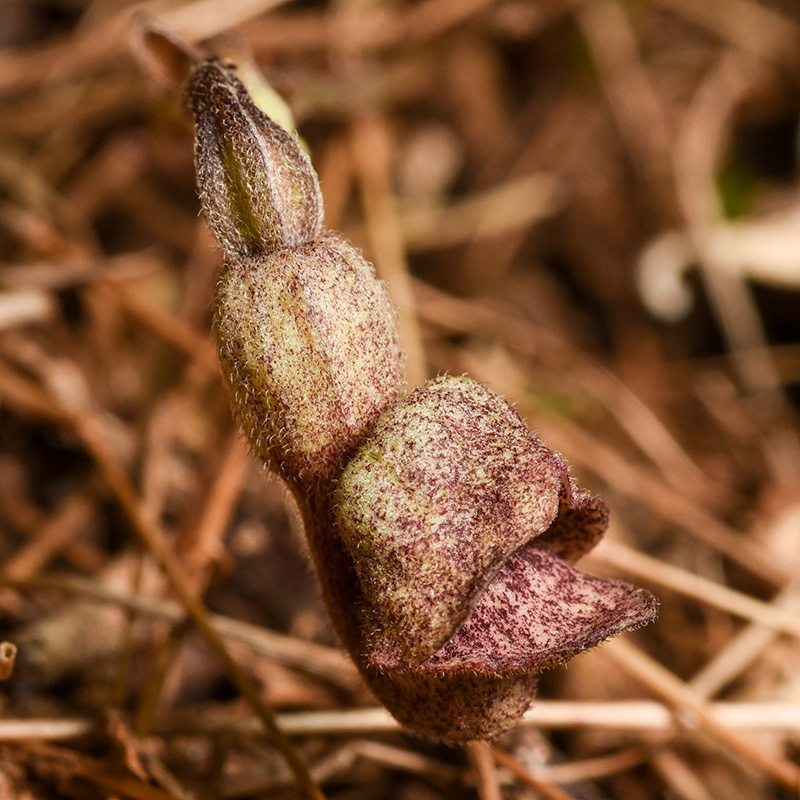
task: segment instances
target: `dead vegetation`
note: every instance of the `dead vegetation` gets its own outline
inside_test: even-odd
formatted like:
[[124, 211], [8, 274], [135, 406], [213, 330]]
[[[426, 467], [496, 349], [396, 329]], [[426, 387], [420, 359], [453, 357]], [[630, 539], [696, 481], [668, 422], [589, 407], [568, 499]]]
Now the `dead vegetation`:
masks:
[[[303, 3], [249, 0], [129, 3], [7, 0], [0, 5], [0, 609], [2, 693], [0, 697], [0, 798], [293, 798], [299, 790], [262, 724], [272, 718], [328, 798], [676, 798], [688, 800], [796, 797], [800, 780], [800, 448], [797, 407], [800, 374], [800, 207], [797, 194], [796, 143], [800, 89], [800, 11], [791, 3], [744, 0], [507, 0]], [[234, 28], [240, 38], [217, 40], [213, 47], [249, 57], [288, 99], [321, 176], [329, 226], [346, 232], [376, 264], [397, 302], [411, 386], [438, 372], [468, 373], [515, 401], [524, 418], [613, 509], [610, 538], [582, 563], [587, 571], [629, 578], [659, 594], [660, 621], [548, 674], [525, 724], [491, 745], [454, 750], [405, 736], [376, 706], [329, 634], [284, 491], [249, 456], [234, 429], [209, 336], [209, 300], [221, 258], [201, 218], [194, 188], [190, 123], [175, 85], [142, 41], [143, 26], [154, 21], [195, 44]]]

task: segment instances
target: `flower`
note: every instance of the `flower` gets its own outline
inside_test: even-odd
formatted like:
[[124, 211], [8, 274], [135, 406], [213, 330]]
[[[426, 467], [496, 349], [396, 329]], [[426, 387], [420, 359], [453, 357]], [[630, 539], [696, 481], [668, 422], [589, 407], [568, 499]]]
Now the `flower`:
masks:
[[336, 631], [372, 690], [403, 725], [417, 733], [449, 741], [494, 737], [514, 724], [533, 700], [538, 674], [614, 634], [644, 624], [655, 617], [656, 599], [642, 589], [581, 574], [571, 565], [598, 542], [608, 524], [603, 502], [575, 486], [561, 457], [544, 446], [503, 399], [470, 378], [441, 377], [402, 397], [402, 363], [391, 302], [371, 266], [344, 238], [322, 230], [322, 207], [317, 178], [299, 143], [260, 111], [231, 70], [214, 60], [196, 65], [188, 85], [195, 120], [198, 187], [208, 223], [227, 255], [215, 299], [215, 330], [224, 374], [236, 412], [254, 452], [282, 476], [298, 502], [322, 592]]
[[535, 691], [537, 674], [616, 634], [654, 619], [657, 603], [652, 594], [620, 582], [597, 579], [575, 570], [572, 565], [598, 542], [607, 527], [607, 509], [600, 500], [575, 486], [561, 457], [544, 446], [505, 401], [469, 377], [444, 377], [429, 382], [384, 413], [373, 432], [346, 467], [335, 495], [337, 529], [352, 558], [364, 597], [361, 625], [365, 627], [365, 661], [383, 683], [379, 696], [405, 726], [424, 734], [450, 740], [492, 737], [514, 723], [528, 707]]

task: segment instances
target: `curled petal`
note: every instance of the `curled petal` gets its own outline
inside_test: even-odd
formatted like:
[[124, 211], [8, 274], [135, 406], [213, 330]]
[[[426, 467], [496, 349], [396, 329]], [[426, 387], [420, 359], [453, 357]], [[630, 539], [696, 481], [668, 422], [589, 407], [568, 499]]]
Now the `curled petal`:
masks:
[[537, 546], [547, 549], [570, 564], [574, 564], [579, 558], [587, 553], [600, 541], [608, 526], [608, 511], [606, 505], [599, 499], [586, 490], [576, 486], [572, 480], [568, 479], [563, 483], [559, 513], [552, 525], [537, 538]]
[[419, 671], [436, 673], [470, 670], [502, 674], [527, 670], [541, 670], [569, 660], [573, 656], [613, 635], [649, 622], [655, 617], [657, 605], [655, 598], [648, 591], [617, 581], [603, 580], [580, 573], [556, 555], [530, 543], [512, 555], [482, 597], [477, 607], [445, 646], [419, 667]]
[[650, 622], [656, 614], [657, 601], [648, 592], [618, 581], [602, 580], [582, 574], [550, 551], [529, 543], [511, 556], [473, 611], [446, 645], [415, 669], [379, 673], [373, 669], [366, 673], [371, 686], [394, 716], [409, 729], [427, 736], [453, 742], [495, 737], [515, 725], [534, 699], [539, 671], [564, 661], [610, 636]]
[[[339, 533], [351, 555], [364, 593], [372, 630], [367, 647], [369, 663], [383, 670], [421, 666], [444, 646], [472, 611], [513, 554], [532, 540], [542, 547], [537, 558], [543, 565], [548, 551], [565, 569], [597, 543], [608, 525], [605, 504], [574, 485], [560, 456], [544, 446], [505, 401], [469, 377], [446, 377], [429, 382], [386, 412], [345, 470], [336, 496]], [[581, 649], [579, 640], [562, 642], [561, 653]], [[533, 666], [538, 658], [530, 652], [520, 659]], [[592, 633], [574, 631], [588, 643]]]

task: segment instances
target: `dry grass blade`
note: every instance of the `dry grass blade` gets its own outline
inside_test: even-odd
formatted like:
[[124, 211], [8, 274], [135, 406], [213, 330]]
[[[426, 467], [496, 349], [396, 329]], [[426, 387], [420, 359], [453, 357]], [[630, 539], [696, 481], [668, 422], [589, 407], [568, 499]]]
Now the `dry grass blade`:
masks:
[[647, 747], [633, 746], [625, 748], [594, 758], [560, 764], [551, 764], [540, 769], [540, 777], [550, 783], [557, 784], [575, 784], [605, 777], [629, 770], [648, 761], [650, 757], [650, 751]]
[[674, 11], [725, 39], [735, 46], [766, 60], [774, 60], [794, 68], [797, 66], [797, 44], [800, 39], [800, 27], [795, 20], [761, 4], [747, 0], [718, 0], [700, 5], [688, 0], [656, 0], [657, 4]]
[[479, 741], [472, 741], [465, 746], [472, 769], [480, 800], [501, 800], [501, 789], [494, 761], [493, 752], [487, 742]]
[[186, 800], [187, 796], [182, 793], [178, 795], [149, 784], [140, 778], [122, 774], [119, 770], [113, 771], [100, 760], [84, 756], [77, 756], [74, 752], [63, 750], [55, 746], [39, 742], [26, 742], [19, 753], [23, 761], [33, 758], [39, 760], [53, 771], [63, 773], [65, 779], [72, 780], [75, 776], [84, 779], [99, 789], [130, 800]]
[[124, 309], [142, 324], [152, 330], [179, 350], [183, 352], [204, 369], [215, 375], [219, 372], [218, 359], [215, 351], [209, 340], [199, 334], [179, 319], [168, 315], [138, 295], [121, 281], [107, 280], [101, 283], [102, 287], [111, 291]]
[[693, 772], [689, 766], [685, 763], [671, 750], [662, 749], [655, 754], [652, 760], [654, 767], [665, 782], [681, 800], [711, 800], [712, 796]]
[[668, 118], [639, 56], [636, 36], [621, 5], [614, 0], [603, 0], [580, 7], [576, 15], [593, 53], [603, 80], [607, 97], [624, 139], [630, 150], [645, 185], [653, 197], [661, 196], [666, 199], [671, 193], [671, 182], [669, 174], [669, 152], [671, 147]]
[[534, 789], [548, 800], [573, 800], [572, 796], [557, 786], [539, 778], [518, 761], [497, 747], [492, 747], [491, 752], [498, 763], [511, 771], [521, 781]]
[[93, 499], [90, 491], [84, 488], [69, 496], [26, 544], [15, 552], [6, 560], [2, 573], [2, 579], [23, 580], [36, 574], [69, 543], [90, 520], [93, 509]]
[[[778, 629], [755, 622], [732, 639], [692, 677], [690, 684], [697, 693], [705, 697], [711, 697], [718, 693], [725, 685], [732, 681], [764, 654], [766, 648], [775, 638]], [[795, 617], [800, 608], [800, 586], [795, 582], [778, 595], [773, 601], [772, 606], [792, 613]]]
[[[540, 701], [525, 715], [522, 724], [541, 730], [589, 729], [595, 731], [633, 732], [634, 734], [671, 738], [681, 729], [670, 706], [652, 701], [590, 702]], [[286, 733], [293, 736], [357, 736], [398, 731], [398, 724], [381, 707], [360, 709], [282, 713], [278, 715], [279, 724]], [[774, 732], [796, 735], [800, 729], [800, 704], [770, 703], [718, 703], [708, 703], [708, 713], [719, 725], [732, 731]], [[96, 730], [96, 722], [83, 718], [68, 719], [7, 719], [0, 722], [0, 742], [30, 738], [56, 741], [80, 738]], [[200, 718], [174, 717], [161, 720], [156, 729], [164, 735], [206, 734], [215, 736], [228, 734], [255, 735], [260, 731], [260, 721], [254, 717], [238, 717], [234, 719], [209, 711]], [[574, 782], [623, 770], [646, 759], [641, 750], [635, 749], [567, 765], [553, 764], [543, 768], [548, 780], [557, 783]]]
[[689, 687], [658, 663], [625, 641], [617, 640], [605, 649], [604, 653], [637, 679], [661, 696], [678, 712], [677, 719], [690, 728], [696, 727], [708, 733], [734, 755], [758, 770], [762, 771], [790, 791], [800, 791], [800, 767], [780, 757], [776, 757], [740, 736], [714, 719], [709, 712], [707, 704], [695, 695]]
[[416, 315], [399, 215], [394, 196], [391, 178], [392, 172], [391, 158], [392, 150], [391, 133], [386, 121], [378, 117], [370, 116], [355, 121], [352, 134], [352, 160], [361, 182], [365, 208], [365, 217], [379, 276], [387, 282], [390, 294], [398, 310], [400, 335], [407, 355], [406, 364], [407, 379], [410, 387], [421, 385], [427, 376], [423, 347]]

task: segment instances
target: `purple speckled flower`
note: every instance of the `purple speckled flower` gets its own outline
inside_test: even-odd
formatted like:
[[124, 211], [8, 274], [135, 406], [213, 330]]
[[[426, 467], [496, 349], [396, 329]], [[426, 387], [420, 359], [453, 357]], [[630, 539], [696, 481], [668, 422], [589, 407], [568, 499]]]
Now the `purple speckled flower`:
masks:
[[402, 364], [393, 309], [372, 268], [347, 241], [322, 229], [322, 207], [316, 175], [297, 141], [257, 109], [232, 71], [214, 60], [197, 65], [188, 84], [195, 121], [198, 186], [208, 222], [227, 255], [215, 299], [215, 328], [224, 375], [237, 414], [253, 450], [284, 478], [297, 501], [324, 598], [337, 633], [370, 687], [401, 723], [417, 733], [449, 741], [494, 737], [514, 724], [530, 704], [539, 672], [613, 635], [653, 619], [657, 603], [650, 594], [622, 583], [591, 578], [573, 569], [572, 564], [599, 541], [608, 523], [605, 505], [573, 484], [562, 458], [543, 446], [506, 402], [469, 378], [439, 378], [402, 398]]
[[[608, 523], [604, 503], [574, 485], [560, 456], [543, 446], [506, 402], [472, 379], [446, 377], [431, 381], [384, 413], [372, 435], [346, 467], [336, 494], [338, 530], [353, 560], [366, 601], [363, 624], [368, 627], [366, 658], [369, 666], [382, 675], [385, 685], [381, 698], [403, 724], [422, 733], [448, 739], [490, 738], [509, 726], [526, 710], [535, 690], [535, 673], [568, 659], [609, 636], [652, 620], [657, 603], [650, 593], [616, 581], [601, 580], [576, 571], [571, 565], [598, 542]], [[417, 682], [424, 687], [438, 685], [447, 698], [434, 713], [424, 699], [425, 689], [412, 702], [408, 689]], [[398, 692], [390, 690], [396, 677]]]

